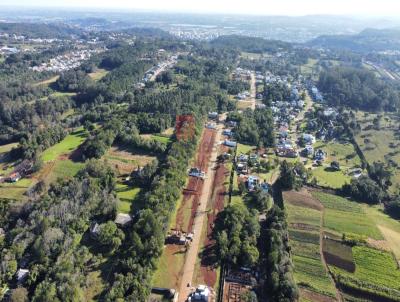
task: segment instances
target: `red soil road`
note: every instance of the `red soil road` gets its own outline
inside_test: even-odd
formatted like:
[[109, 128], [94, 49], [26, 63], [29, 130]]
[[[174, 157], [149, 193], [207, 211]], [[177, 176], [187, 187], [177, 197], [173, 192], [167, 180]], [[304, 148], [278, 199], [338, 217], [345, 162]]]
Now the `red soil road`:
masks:
[[[199, 178], [194, 177], [190, 177], [189, 182], [187, 188], [183, 191], [184, 198], [183, 196], [182, 206], [178, 210], [176, 221], [176, 228], [180, 230], [188, 232], [192, 232], [193, 223], [197, 210], [199, 202], [199, 197], [201, 192], [202, 192], [204, 181]], [[203, 171], [207, 169], [211, 155], [215, 139], [216, 133], [213, 129], [205, 129], [203, 133], [200, 145], [198, 149], [197, 156], [195, 163], [195, 166], [199, 168]], [[183, 215], [184, 205], [190, 201], [192, 202], [191, 213], [189, 221], [188, 228], [184, 230], [184, 220]]]
[[207, 206], [211, 197], [212, 190], [215, 174], [217, 158], [217, 151], [215, 142], [221, 140], [222, 126], [218, 125], [216, 130], [206, 129], [203, 130], [203, 134], [196, 163], [202, 170], [206, 172], [207, 176], [203, 182], [201, 190], [197, 189], [197, 193], [193, 200], [195, 206], [192, 210], [193, 223], [189, 226], [193, 230], [194, 236], [192, 243], [188, 248], [185, 259], [185, 263], [183, 268], [181, 280], [181, 285], [179, 289], [179, 302], [185, 302], [193, 288], [188, 286], [193, 280], [193, 276], [195, 269], [196, 262], [198, 258], [199, 248], [201, 244], [200, 239], [201, 234], [207, 213]]
[[[224, 209], [224, 205], [226, 189], [224, 185], [225, 179], [229, 172], [223, 164], [218, 164], [215, 175], [213, 186], [213, 190], [211, 202], [211, 208], [213, 210], [209, 212], [207, 216], [207, 233], [203, 245], [205, 249], [209, 249], [216, 243], [212, 238], [212, 233], [215, 219], [218, 213]], [[216, 271], [214, 266], [207, 261], [207, 257], [210, 255], [204, 254], [201, 260], [201, 266], [200, 268], [205, 284], [211, 287], [214, 287], [217, 280], [217, 276]]]

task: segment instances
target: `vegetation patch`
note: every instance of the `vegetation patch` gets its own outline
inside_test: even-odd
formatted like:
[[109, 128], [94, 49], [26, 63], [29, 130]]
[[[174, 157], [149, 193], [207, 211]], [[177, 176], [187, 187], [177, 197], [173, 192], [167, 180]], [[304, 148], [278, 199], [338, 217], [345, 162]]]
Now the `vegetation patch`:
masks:
[[352, 274], [336, 267], [331, 267], [337, 281], [348, 288], [358, 290], [375, 295], [380, 296], [393, 298], [395, 301], [399, 301], [400, 293], [400, 272], [395, 261], [390, 253], [362, 246], [357, 246], [352, 248], [357, 270]]

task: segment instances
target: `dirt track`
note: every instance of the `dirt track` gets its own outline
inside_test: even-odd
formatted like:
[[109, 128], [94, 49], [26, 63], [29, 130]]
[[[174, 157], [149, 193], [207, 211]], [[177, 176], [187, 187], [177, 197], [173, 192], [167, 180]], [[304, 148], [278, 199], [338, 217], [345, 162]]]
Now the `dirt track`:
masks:
[[215, 174], [214, 167], [216, 163], [217, 153], [216, 143], [220, 141], [222, 130], [222, 125], [218, 125], [217, 131], [205, 129], [197, 160], [196, 162], [200, 168], [206, 172], [207, 177], [196, 190], [198, 194], [194, 197], [193, 206], [196, 202], [196, 208], [192, 207], [195, 215], [192, 215], [193, 223], [189, 223], [189, 227], [194, 234], [193, 240], [187, 252], [185, 262], [181, 279], [181, 283], [179, 291], [179, 302], [185, 302], [191, 290], [187, 285], [192, 282], [197, 259], [201, 242], [201, 233], [207, 213], [206, 212], [208, 202], [213, 186]]

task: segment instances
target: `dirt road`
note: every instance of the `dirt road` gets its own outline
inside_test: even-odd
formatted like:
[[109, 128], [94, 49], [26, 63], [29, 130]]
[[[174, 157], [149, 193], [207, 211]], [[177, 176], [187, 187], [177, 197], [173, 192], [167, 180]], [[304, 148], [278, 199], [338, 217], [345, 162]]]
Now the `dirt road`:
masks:
[[185, 302], [192, 289], [186, 285], [191, 284], [193, 277], [197, 259], [198, 259], [199, 248], [201, 244], [201, 233], [203, 225], [206, 220], [207, 214], [206, 210], [208, 201], [212, 192], [212, 186], [214, 182], [215, 173], [214, 169], [217, 161], [217, 145], [221, 138], [223, 125], [219, 124], [217, 127], [214, 146], [211, 154], [210, 163], [207, 168], [206, 171], [207, 178], [205, 179], [199, 200], [199, 204], [197, 208], [197, 213], [194, 219], [192, 230], [194, 234], [193, 240], [187, 252], [184, 265], [179, 292], [179, 302]]

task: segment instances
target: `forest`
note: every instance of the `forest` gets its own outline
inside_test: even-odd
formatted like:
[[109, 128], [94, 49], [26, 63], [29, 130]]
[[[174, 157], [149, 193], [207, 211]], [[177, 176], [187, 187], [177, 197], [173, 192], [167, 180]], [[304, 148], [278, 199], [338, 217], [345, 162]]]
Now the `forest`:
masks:
[[400, 102], [400, 95], [399, 88], [393, 83], [385, 82], [377, 78], [373, 72], [366, 70], [353, 68], [341, 67], [322, 72], [319, 77], [318, 86], [323, 92], [330, 104], [336, 106], [342, 106], [369, 111], [380, 111], [385, 110], [390, 111], [394, 111], [399, 108]]

